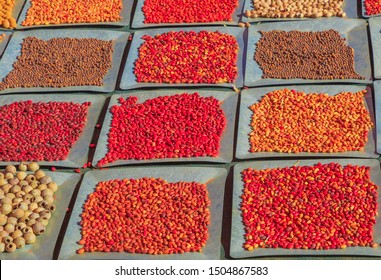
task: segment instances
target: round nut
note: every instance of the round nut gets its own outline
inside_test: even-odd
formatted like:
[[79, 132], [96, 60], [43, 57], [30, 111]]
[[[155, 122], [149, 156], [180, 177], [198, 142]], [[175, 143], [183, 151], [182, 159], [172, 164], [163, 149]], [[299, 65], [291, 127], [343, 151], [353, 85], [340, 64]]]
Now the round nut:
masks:
[[16, 174], [16, 178], [20, 180], [21, 181], [25, 179], [27, 175], [27, 173], [23, 171], [21, 171]]
[[23, 162], [21, 162], [18, 167], [19, 170], [22, 171], [27, 171], [28, 168], [27, 163]]
[[7, 165], [5, 169], [5, 171], [10, 173], [15, 174], [17, 170], [15, 166], [13, 165]]
[[34, 175], [37, 180], [41, 179], [42, 177], [46, 176], [44, 171], [42, 170], [37, 170]]
[[11, 253], [13, 253], [16, 249], [16, 245], [13, 243], [10, 243], [6, 244], [6, 252]]
[[39, 182], [43, 184], [47, 184], [51, 182], [52, 182], [52, 180], [50, 176], [45, 176], [41, 178], [40, 177]]

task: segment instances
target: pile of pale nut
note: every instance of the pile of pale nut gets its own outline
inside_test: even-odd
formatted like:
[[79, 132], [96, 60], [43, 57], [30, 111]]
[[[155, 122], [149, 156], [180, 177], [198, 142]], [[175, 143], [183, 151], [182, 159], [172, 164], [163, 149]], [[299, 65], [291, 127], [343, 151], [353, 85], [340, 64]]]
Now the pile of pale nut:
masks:
[[334, 16], [341, 17], [345, 17], [346, 15], [342, 8], [344, 0], [258, 0], [260, 1], [255, 0], [253, 4], [254, 10], [246, 10], [245, 13], [246, 17], [253, 18], [311, 18], [330, 17]]
[[51, 217], [56, 208], [54, 201], [54, 193], [58, 190], [58, 185], [42, 170], [36, 162], [30, 163], [21, 163], [17, 168], [12, 165], [8, 165], [4, 171], [0, 171], [0, 207], [1, 211], [0, 218], [0, 252], [4, 252], [13, 253], [17, 248], [22, 248], [27, 244], [32, 244], [36, 242], [36, 236], [44, 233]]

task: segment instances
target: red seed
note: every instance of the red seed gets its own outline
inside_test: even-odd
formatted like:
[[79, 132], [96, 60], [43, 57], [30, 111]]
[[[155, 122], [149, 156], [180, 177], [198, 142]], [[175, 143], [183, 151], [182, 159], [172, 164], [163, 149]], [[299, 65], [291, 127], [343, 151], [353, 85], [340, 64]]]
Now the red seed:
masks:
[[381, 1], [377, 0], [365, 0], [364, 7], [365, 5], [366, 15], [372, 15], [381, 14]]
[[185, 0], [181, 1], [173, 0], [168, 0], [164, 1], [160, 0], [145, 0], [142, 9], [145, 18], [143, 23], [185, 23], [208, 22], [229, 21], [233, 21], [232, 17], [235, 9], [238, 5], [238, 0], [205, 0], [201, 1], [195, 0]]
[[237, 62], [238, 46], [237, 40], [234, 36], [217, 32], [203, 31], [197, 32], [191, 31], [187, 32], [183, 31], [171, 32], [156, 35], [154, 38], [147, 35], [143, 36], [144, 43], [140, 46], [138, 58], [135, 62], [134, 72], [137, 82], [164, 83], [176, 83], [176, 82], [197, 84], [202, 83], [212, 84], [221, 83], [230, 83], [234, 82], [238, 74]]
[[82, 248], [81, 248], [77, 250], [77, 254], [82, 254], [86, 251]]
[[108, 142], [108, 151], [105, 157], [98, 162], [98, 166], [102, 166], [108, 163], [123, 159], [123, 160], [134, 159], [140, 160], [156, 158], [176, 158], [210, 156], [215, 157], [219, 155], [221, 137], [226, 125], [226, 118], [218, 100], [213, 97], [200, 97], [198, 93], [190, 94], [183, 93], [171, 96], [163, 96], [147, 100], [143, 103], [137, 104], [137, 97], [130, 97], [125, 100], [119, 99], [120, 105], [111, 106], [112, 119]]
[[78, 168], [74, 170], [74, 172], [79, 173], [82, 171]]
[[70, 102], [34, 102], [29, 100], [16, 102], [0, 107], [0, 125], [1, 129], [0, 136], [0, 161], [56, 161], [66, 159], [69, 153], [71, 148], [80, 136], [85, 125], [89, 106], [89, 102], [81, 104]]
[[336, 163], [324, 164], [319, 163], [313, 166], [295, 166], [282, 168], [259, 170], [247, 169], [243, 171], [244, 190], [241, 207], [243, 220], [245, 227], [245, 237], [246, 241], [243, 247], [247, 249], [259, 247], [268, 248], [297, 248], [322, 250], [331, 249], [343, 249], [349, 246], [373, 246], [373, 228], [378, 207], [377, 202], [377, 186], [370, 181], [370, 167], [348, 165], [344, 167]]
[[51, 171], [55, 171], [57, 169], [55, 167], [51, 167], [50, 169]]
[[185, 182], [169, 183], [160, 178], [143, 178], [139, 179], [132, 179], [114, 180], [98, 183], [94, 193], [90, 194], [84, 205], [84, 210], [82, 214], [81, 227], [82, 238], [79, 242], [83, 247], [84, 252], [123, 252], [153, 254], [168, 254], [199, 251], [205, 245], [208, 238], [208, 226], [210, 222], [209, 200], [206, 185], [194, 182]]

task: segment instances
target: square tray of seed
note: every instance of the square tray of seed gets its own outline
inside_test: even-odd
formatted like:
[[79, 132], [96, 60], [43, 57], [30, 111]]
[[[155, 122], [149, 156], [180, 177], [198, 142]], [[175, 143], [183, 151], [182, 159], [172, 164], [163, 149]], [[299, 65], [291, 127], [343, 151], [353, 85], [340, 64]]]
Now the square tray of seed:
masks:
[[125, 32], [102, 30], [86, 30], [62, 29], [58, 32], [51, 30], [33, 30], [14, 33], [0, 62], [0, 93], [33, 92], [91, 91], [96, 92], [110, 92], [114, 90], [124, 50], [130, 33]]
[[381, 79], [381, 67], [380, 63], [381, 59], [381, 17], [377, 17], [379, 18], [370, 18], [369, 21], [370, 34], [371, 38], [371, 42], [373, 54], [373, 67], [374, 78], [377, 79]]
[[[224, 189], [227, 172], [225, 168], [187, 166], [187, 167], [168, 166], [164, 167], [149, 166], [142, 168], [122, 168], [87, 172], [82, 182], [60, 251], [59, 259], [136, 259], [164, 260], [173, 259], [220, 259], [221, 235]], [[99, 205], [94, 208], [99, 213], [94, 216], [91, 205]], [[112, 197], [116, 199], [107, 199]]]
[[128, 89], [148, 87], [179, 87], [183, 86], [202, 87], [239, 87], [243, 85], [243, 70], [242, 61], [244, 49], [244, 41], [243, 34], [245, 29], [237, 27], [212, 27], [175, 28], [166, 28], [136, 31], [132, 41], [120, 84], [120, 89]]
[[[20, 260], [24, 259], [43, 260], [52, 260], [55, 249], [57, 240], [59, 234], [72, 196], [81, 176], [74, 173], [56, 172], [44, 171], [40, 169], [34, 172], [30, 171], [23, 172], [15, 170], [14, 178], [8, 179], [8, 184], [1, 186], [2, 193], [12, 194], [16, 187], [26, 190], [29, 188], [29, 192], [23, 196], [12, 200], [13, 206], [13, 210], [8, 214], [1, 214], [1, 218], [8, 217], [5, 223], [2, 227], [1, 235], [4, 242], [0, 245], [1, 250], [0, 257], [1, 260]], [[26, 178], [20, 182], [25, 182], [21, 187], [14, 182], [21, 176]], [[2, 203], [3, 211], [9, 203]], [[21, 201], [17, 204], [15, 200]], [[10, 189], [6, 186], [13, 186]], [[2, 200], [9, 198], [9, 195]], [[11, 173], [5, 173], [6, 176]]]
[[24, 0], [15, 0], [17, 1], [12, 1], [14, 2], [14, 6], [8, 5], [6, 2], [8, 1], [2, 1], [0, 4], [0, 9], [2, 13], [0, 17], [0, 32], [7, 30], [16, 28], [17, 24], [17, 20], [26, 1]]
[[[253, 22], [288, 21], [303, 20], [301, 21], [310, 20], [323, 20], [331, 18], [358, 18], [357, 9], [357, 0], [350, 0], [328, 1], [323, 2], [318, 0], [306, 1], [292, 1], [292, 2], [284, 0], [271, 1], [261, 0], [245, 0], [245, 2], [243, 10], [242, 21]], [[276, 5], [271, 8], [270, 5]]]
[[0, 144], [2, 148], [0, 151], [0, 166], [11, 164], [15, 164], [21, 161], [35, 161], [44, 166], [74, 167], [78, 168], [83, 166], [87, 162], [90, 142], [93, 136], [94, 129], [105, 101], [105, 97], [101, 95], [75, 94], [65, 94], [57, 95], [49, 94], [45, 95], [35, 94], [25, 94], [23, 95], [1, 95], [0, 98], [1, 117], [0, 122], [1, 131]]
[[302, 22], [298, 21], [278, 23], [268, 23], [252, 26], [249, 30], [245, 74], [245, 86], [257, 86], [283, 84], [337, 83], [369, 83], [371, 78], [371, 68], [368, 44], [363, 44], [368, 41], [365, 20], [351, 19], [329, 19], [322, 21], [317, 20]]
[[[131, 13], [134, 0], [111, 0], [107, 1], [101, 0], [86, 1], [82, 0], [78, 1], [65, 1], [61, 0], [57, 1], [49, 1], [31, 0], [26, 2], [18, 20], [17, 29], [41, 28], [52, 27], [80, 27], [95, 26], [120, 27], [129, 25], [131, 17]], [[55, 8], [59, 5], [60, 9]]]
[[[380, 124], [381, 116], [381, 81], [375, 81], [374, 84], [374, 91], [375, 105], [375, 109], [376, 115], [375, 115], [377, 124]], [[381, 154], [381, 129], [380, 125], [378, 125], [376, 126], [377, 130], [376, 139], [377, 153], [380, 154]]]
[[223, 1], [219, 0], [205, 1], [199, 1], [195, 0], [178, 2], [173, 0], [138, 0], [137, 2], [132, 24], [132, 28], [147, 28], [169, 26], [211, 25], [237, 25], [240, 21], [243, 9], [244, 0], [235, 0]]
[[241, 92], [240, 111], [236, 152], [236, 157], [240, 159], [260, 158], [297, 157], [346, 157], [377, 158], [376, 147], [376, 124], [371, 87], [363, 85], [316, 85], [312, 86], [302, 85], [266, 87], [248, 89]]
[[233, 157], [233, 148], [235, 120], [238, 95], [230, 91], [195, 90], [169, 90], [137, 91], [113, 95], [109, 104], [93, 160], [93, 166], [100, 167], [106, 167], [119, 165], [170, 162], [215, 162], [226, 163], [231, 161]]
[[234, 166], [233, 206], [232, 215], [232, 228], [230, 256], [234, 258], [242, 258], [274, 256], [381, 256], [381, 220], [380, 213], [381, 205], [376, 202], [381, 199], [380, 192], [376, 190], [381, 184], [381, 173], [379, 160], [373, 159], [315, 159], [309, 160], [258, 161], [241, 163]]
[[13, 33], [9, 31], [6, 31], [0, 30], [0, 60], [2, 56], [4, 51], [5, 50], [8, 43]]
[[373, 0], [363, 0], [361, 1], [362, 11], [362, 17], [368, 19], [368, 18], [381, 16], [381, 4], [379, 1]]

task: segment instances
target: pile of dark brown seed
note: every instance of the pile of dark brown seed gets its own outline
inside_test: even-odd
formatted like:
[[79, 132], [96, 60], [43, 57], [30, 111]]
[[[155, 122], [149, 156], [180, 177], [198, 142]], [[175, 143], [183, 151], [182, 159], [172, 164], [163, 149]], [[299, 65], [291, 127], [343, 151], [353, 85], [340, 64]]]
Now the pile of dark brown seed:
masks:
[[28, 37], [23, 40], [21, 48], [21, 54], [13, 65], [13, 69], [4, 79], [0, 84], [0, 91], [8, 88], [27, 87], [57, 87], [80, 86], [99, 86], [103, 85], [103, 79], [111, 67], [113, 47], [113, 41], [107, 41], [90, 38], [54, 38], [46, 41], [33, 37]]
[[344, 40], [336, 30], [321, 31], [323, 32], [277, 31], [261, 32], [262, 36], [258, 43], [254, 57], [255, 60], [263, 71], [263, 78], [290, 79], [298, 78], [319, 80], [340, 79], [365, 79], [354, 71], [354, 50], [346, 44], [345, 38]]

